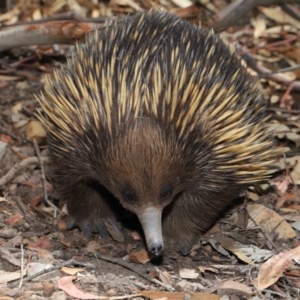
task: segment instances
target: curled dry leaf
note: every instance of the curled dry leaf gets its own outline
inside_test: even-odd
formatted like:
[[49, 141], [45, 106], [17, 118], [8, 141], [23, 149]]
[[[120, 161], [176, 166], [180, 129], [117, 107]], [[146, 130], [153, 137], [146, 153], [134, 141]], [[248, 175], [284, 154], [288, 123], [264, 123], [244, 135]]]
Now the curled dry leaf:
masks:
[[58, 288], [59, 288], [64, 291], [69, 295], [72, 297], [79, 299], [103, 299], [107, 300], [108, 298], [109, 297], [99, 296], [95, 295], [91, 293], [87, 293], [80, 290], [73, 284], [73, 280], [76, 279], [76, 276], [67, 276], [60, 278], [57, 283]]
[[171, 276], [167, 271], [163, 271], [158, 269], [156, 269], [156, 275], [159, 279], [162, 282], [167, 285], [173, 285], [174, 283], [174, 281]]
[[133, 252], [129, 254], [129, 258], [131, 262], [144, 264], [150, 261], [150, 259], [148, 251], [144, 250], [139, 250], [141, 251], [133, 251]]
[[283, 179], [284, 180], [278, 181], [273, 181], [272, 185], [275, 185], [277, 188], [282, 194], [286, 192], [290, 183], [290, 180], [288, 176], [284, 176]]
[[226, 249], [232, 252], [241, 260], [251, 265], [254, 265], [254, 263], [261, 262], [267, 259], [271, 256], [272, 256], [272, 251], [261, 249], [253, 245], [244, 245], [229, 238], [225, 238], [227, 239], [220, 244]]
[[279, 23], [288, 24], [289, 24], [298, 28], [300, 28], [300, 22], [290, 16], [284, 11], [279, 7], [278, 6], [273, 8], [271, 7], [260, 7], [261, 12], [262, 11], [264, 15], [273, 20]]
[[267, 27], [266, 22], [266, 20], [260, 15], [256, 16], [258, 17], [252, 19], [251, 22], [251, 23], [254, 28], [254, 32], [253, 34], [254, 38], [259, 38], [265, 31]]
[[[0, 270], [0, 284], [10, 282], [10, 281], [14, 281], [21, 278], [21, 273], [20, 271], [12, 272], [7, 272]], [[26, 276], [26, 270], [23, 270], [23, 276]]]
[[144, 296], [152, 300], [155, 300], [161, 298], [165, 298], [169, 300], [182, 300], [186, 299], [197, 300], [220, 300], [220, 296], [204, 293], [192, 293], [190, 294], [186, 292], [176, 292], [172, 293], [170, 292], [150, 291], [141, 291], [140, 293]]
[[36, 140], [37, 143], [40, 144], [44, 143], [46, 138], [46, 133], [42, 125], [39, 121], [35, 120], [33, 120], [29, 122], [26, 127], [26, 135], [27, 139], [31, 141]]
[[199, 275], [199, 274], [196, 270], [192, 269], [185, 268], [181, 268], [179, 271], [179, 274], [181, 278], [188, 279], [196, 279]]
[[276, 282], [280, 277], [285, 270], [290, 267], [294, 264], [293, 260], [300, 260], [300, 246], [288, 251], [280, 253], [274, 256], [264, 263], [261, 267], [259, 271], [257, 281], [259, 291], [267, 288]]
[[141, 235], [137, 232], [135, 231], [131, 233], [131, 237], [135, 240], [142, 240]]
[[233, 293], [243, 295], [249, 297], [253, 294], [253, 292], [251, 288], [246, 285], [242, 283], [237, 282], [232, 280], [228, 280], [223, 282], [222, 282], [219, 288], [221, 290], [227, 293]]
[[10, 226], [12, 226], [16, 224], [21, 222], [23, 220], [23, 216], [19, 214], [14, 214], [16, 215], [12, 215], [8, 217], [5, 221], [5, 225], [6, 224]]
[[247, 206], [247, 211], [252, 220], [266, 233], [269, 234], [273, 232], [276, 232], [278, 236], [278, 239], [291, 239], [296, 237], [296, 233], [292, 228], [282, 217], [272, 210], [267, 208], [262, 205], [254, 204]]
[[67, 267], [63, 267], [62, 266], [61, 271], [69, 275], [75, 275], [79, 272], [83, 272], [85, 270], [82, 268], [73, 268]]

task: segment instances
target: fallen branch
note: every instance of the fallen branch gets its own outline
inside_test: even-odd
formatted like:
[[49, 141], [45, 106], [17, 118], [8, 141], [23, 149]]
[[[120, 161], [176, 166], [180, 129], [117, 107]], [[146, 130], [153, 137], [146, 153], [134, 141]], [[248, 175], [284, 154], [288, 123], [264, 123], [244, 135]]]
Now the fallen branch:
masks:
[[121, 259], [110, 257], [96, 253], [91, 253], [87, 252], [85, 255], [89, 257], [95, 257], [101, 260], [111, 263], [116, 264], [125, 268], [137, 274], [141, 277], [154, 284], [155, 284], [159, 285], [165, 289], [170, 292], [174, 292], [175, 290], [172, 286], [165, 284], [162, 282], [156, 279], [150, 277], [141, 272], [134, 267], [135, 266], [131, 264], [126, 262]]
[[[69, 259], [71, 260], [65, 261], [53, 267], [47, 269], [43, 269], [43, 270], [36, 273], [23, 279], [23, 284], [24, 284], [39, 276], [58, 270], [68, 265], [72, 265], [83, 266], [87, 268], [94, 269], [95, 269], [95, 266], [89, 263], [80, 262], [73, 259]], [[11, 288], [14, 287], [18, 286], [20, 284], [21, 280], [19, 280], [9, 285]]]
[[38, 22], [32, 22], [14, 25], [5, 27], [0, 30], [0, 52], [8, 50], [15, 47], [35, 45], [70, 44], [74, 43], [74, 41], [82, 39], [87, 33], [96, 28], [97, 24], [95, 20], [94, 22], [81, 21], [74, 19], [68, 20], [42, 20]]
[[[4, 185], [10, 181], [17, 173], [25, 168], [30, 165], [35, 165], [39, 164], [39, 160], [38, 157], [29, 157], [14, 165], [4, 176], [0, 178], [0, 187]], [[43, 162], [44, 163], [49, 163], [49, 158], [47, 157], [41, 157], [41, 159]]]
[[260, 64], [258, 64], [254, 57], [244, 48], [241, 46], [237, 44], [236, 46], [237, 52], [245, 61], [248, 67], [252, 69], [258, 73], [260, 77], [265, 78], [289, 87], [289, 92], [294, 91], [300, 91], [300, 81], [295, 81], [287, 78], [281, 75], [282, 74], [275, 73]]
[[236, 24], [238, 20], [239, 20], [249, 12], [253, 9], [258, 6], [270, 6], [276, 4], [278, 5], [283, 4], [288, 4], [299, 3], [299, 0], [238, 0], [228, 5], [224, 10], [222, 10], [219, 14], [218, 18], [219, 20], [214, 27], [217, 31], [223, 31], [227, 29], [227, 28]]

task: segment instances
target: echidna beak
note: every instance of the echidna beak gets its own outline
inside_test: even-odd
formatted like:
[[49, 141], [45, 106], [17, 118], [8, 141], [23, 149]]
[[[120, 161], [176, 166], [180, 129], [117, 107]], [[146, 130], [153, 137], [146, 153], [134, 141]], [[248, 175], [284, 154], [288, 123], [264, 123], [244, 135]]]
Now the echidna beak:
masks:
[[147, 207], [138, 216], [139, 219], [143, 228], [144, 234], [145, 236], [148, 249], [151, 253], [157, 256], [161, 255], [162, 252], [164, 247], [163, 241], [162, 230], [162, 213], [161, 209], [153, 207]]

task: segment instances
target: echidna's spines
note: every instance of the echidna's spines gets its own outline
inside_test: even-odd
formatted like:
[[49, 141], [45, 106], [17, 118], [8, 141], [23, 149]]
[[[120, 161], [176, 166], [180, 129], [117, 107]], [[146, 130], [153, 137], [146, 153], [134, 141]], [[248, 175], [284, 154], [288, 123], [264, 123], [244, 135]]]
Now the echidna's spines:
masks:
[[[76, 46], [76, 53], [67, 61], [68, 71], [55, 72], [53, 82], [47, 81], [45, 91], [47, 98], [40, 98], [44, 113], [40, 118], [44, 123], [54, 143], [61, 151], [60, 140], [65, 142], [65, 151], [73, 151], [76, 143], [68, 137], [74, 132], [83, 139], [88, 139], [91, 146], [96, 139], [104, 143], [97, 145], [99, 152], [108, 145], [115, 146], [119, 141], [114, 138], [121, 136], [127, 126], [129, 131], [133, 131], [146, 120], [160, 122], [172, 140], [176, 140], [182, 152], [187, 151], [186, 142], [193, 138], [194, 147], [193, 156], [197, 157], [196, 165], [213, 165], [214, 170], [222, 172], [230, 170], [237, 178], [238, 183], [249, 183], [259, 181], [267, 177], [268, 165], [272, 163], [279, 152], [269, 150], [273, 144], [266, 133], [267, 125], [262, 125], [266, 120], [258, 86], [254, 79], [242, 68], [239, 61], [212, 31], [207, 31], [182, 22], [179, 18], [161, 12], [155, 14], [147, 13], [125, 18], [122, 26], [118, 26], [118, 21], [109, 23], [104, 27], [90, 34], [86, 45]], [[203, 162], [203, 149], [201, 144], [204, 139], [211, 154], [208, 162]], [[177, 29], [178, 24], [184, 26], [185, 30]]]

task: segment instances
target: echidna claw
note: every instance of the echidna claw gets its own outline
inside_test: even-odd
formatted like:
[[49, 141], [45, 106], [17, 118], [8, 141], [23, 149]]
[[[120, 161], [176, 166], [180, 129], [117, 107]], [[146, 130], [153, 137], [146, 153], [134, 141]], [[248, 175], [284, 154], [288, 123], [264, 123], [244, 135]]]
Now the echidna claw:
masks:
[[84, 236], [88, 239], [89, 239], [92, 233], [91, 224], [90, 222], [83, 222], [83, 223], [79, 225], [81, 226], [79, 226]]
[[181, 247], [180, 251], [183, 256], [185, 256], [189, 253], [190, 249], [190, 247], [189, 247], [185, 245], [186, 246]]
[[103, 221], [101, 220], [100, 220], [95, 224], [97, 231], [102, 239], [104, 239], [109, 237], [109, 233]]
[[76, 223], [74, 219], [70, 218], [67, 220], [67, 225], [66, 226], [67, 230], [69, 230], [73, 229], [76, 225]]

